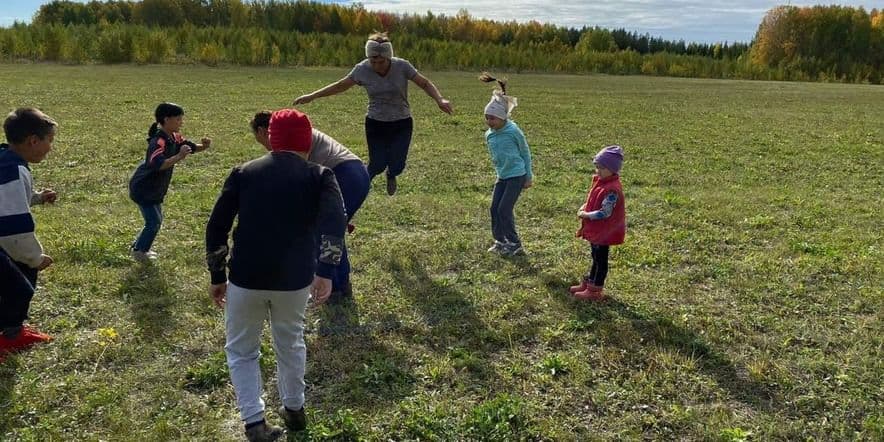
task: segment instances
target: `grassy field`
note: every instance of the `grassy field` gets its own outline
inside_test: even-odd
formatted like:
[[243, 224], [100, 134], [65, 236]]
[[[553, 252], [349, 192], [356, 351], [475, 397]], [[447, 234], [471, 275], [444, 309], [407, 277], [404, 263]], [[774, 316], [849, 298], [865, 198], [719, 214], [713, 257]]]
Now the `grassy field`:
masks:
[[[491, 243], [488, 209], [494, 177], [483, 138], [482, 109], [491, 91], [470, 72], [428, 73], [457, 109], [447, 117], [416, 87], [410, 88], [416, 128], [409, 163], [397, 195], [388, 198], [379, 179], [355, 221], [358, 229], [348, 238], [354, 263], [355, 303], [313, 311], [308, 315], [308, 431], [292, 440], [776, 440], [884, 439], [884, 320], [884, 241], [884, 88], [877, 86], [719, 81], [641, 77], [510, 75], [510, 88], [521, 104], [513, 114], [533, 148], [536, 182], [517, 204], [517, 223], [529, 255], [509, 260], [484, 252]], [[223, 317], [207, 297], [208, 275], [204, 268], [204, 224], [230, 167], [263, 154], [246, 127], [256, 109], [286, 107], [293, 98], [343, 76], [346, 69], [278, 69], [165, 66], [65, 66], [0, 64], [0, 110], [34, 104], [61, 122], [54, 152], [33, 170], [37, 184], [60, 192], [57, 205], [35, 208], [39, 238], [56, 263], [44, 273], [31, 310], [32, 322], [55, 337], [55, 341], [0, 364], [0, 440], [236, 440], [242, 434], [223, 355]], [[157, 102], [175, 100], [187, 109], [184, 135], [213, 137], [213, 149], [179, 164], [164, 208], [166, 218], [155, 247], [161, 257], [156, 266], [138, 267], [126, 251], [143, 222], [125, 190], [129, 175], [144, 154], [144, 138]], [[623, 175], [629, 221], [628, 243], [612, 249], [608, 303], [576, 303], [566, 293], [589, 265], [588, 246], [574, 237], [577, 210], [590, 183], [592, 154], [610, 142], [623, 145], [627, 154]], [[367, 159], [363, 130], [365, 92], [354, 90], [303, 106], [317, 126]], [[268, 409], [277, 405], [273, 365], [266, 365]]]

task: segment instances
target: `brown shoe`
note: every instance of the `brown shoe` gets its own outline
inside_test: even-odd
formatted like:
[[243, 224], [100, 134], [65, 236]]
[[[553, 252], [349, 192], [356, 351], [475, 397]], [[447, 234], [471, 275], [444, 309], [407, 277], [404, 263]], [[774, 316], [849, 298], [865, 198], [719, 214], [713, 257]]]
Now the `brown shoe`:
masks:
[[264, 421], [245, 430], [245, 435], [249, 442], [271, 442], [276, 440], [284, 434], [283, 428], [269, 424]]
[[291, 431], [301, 431], [306, 429], [306, 416], [304, 408], [302, 407], [298, 410], [293, 411], [289, 410], [282, 405], [279, 409], [279, 413], [285, 422], [286, 427]]
[[604, 292], [602, 287], [596, 286], [590, 283], [589, 283], [587, 288], [585, 290], [577, 292], [572, 295], [578, 300], [601, 301], [607, 298]]

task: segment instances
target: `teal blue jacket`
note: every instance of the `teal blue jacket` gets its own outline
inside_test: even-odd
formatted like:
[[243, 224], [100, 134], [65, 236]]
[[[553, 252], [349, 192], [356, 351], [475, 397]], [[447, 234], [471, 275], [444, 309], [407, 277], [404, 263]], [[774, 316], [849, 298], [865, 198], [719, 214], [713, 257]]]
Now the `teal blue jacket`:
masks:
[[500, 130], [488, 129], [485, 134], [486, 141], [498, 179], [505, 179], [527, 175], [527, 180], [533, 180], [532, 166], [530, 150], [524, 134], [515, 122], [508, 120]]

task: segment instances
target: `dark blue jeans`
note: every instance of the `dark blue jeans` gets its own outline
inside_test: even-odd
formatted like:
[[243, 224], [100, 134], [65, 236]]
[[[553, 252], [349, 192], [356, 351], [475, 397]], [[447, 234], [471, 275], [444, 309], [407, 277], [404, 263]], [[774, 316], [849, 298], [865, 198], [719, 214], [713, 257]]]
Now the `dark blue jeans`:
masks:
[[[343, 197], [344, 205], [348, 221], [352, 219], [367, 197], [370, 187], [370, 179], [366, 167], [361, 161], [354, 160], [341, 163], [332, 169], [334, 173]], [[335, 274], [332, 280], [332, 291], [342, 290], [349, 282], [349, 277], [351, 269], [345, 240], [341, 261], [335, 270]]]
[[132, 249], [137, 251], [144, 252], [149, 251], [160, 229], [163, 220], [162, 205], [158, 204], [147, 205], [139, 204], [138, 205], [144, 220], [145, 225], [133, 244]]
[[521, 176], [498, 180], [494, 187], [491, 207], [490, 209], [492, 229], [492, 234], [495, 240], [501, 242], [507, 242], [518, 245], [522, 245], [516, 230], [514, 212], [514, 207], [522, 191], [528, 175]]
[[37, 283], [37, 277], [38, 271], [23, 264], [13, 260], [0, 248], [0, 332], [7, 328], [20, 327], [28, 317], [29, 308]]
[[391, 122], [379, 121], [365, 117], [365, 130], [369, 153], [368, 173], [372, 179], [386, 169], [388, 177], [395, 177], [401, 174], [406, 166], [406, 162], [413, 131], [413, 118], [408, 118]]

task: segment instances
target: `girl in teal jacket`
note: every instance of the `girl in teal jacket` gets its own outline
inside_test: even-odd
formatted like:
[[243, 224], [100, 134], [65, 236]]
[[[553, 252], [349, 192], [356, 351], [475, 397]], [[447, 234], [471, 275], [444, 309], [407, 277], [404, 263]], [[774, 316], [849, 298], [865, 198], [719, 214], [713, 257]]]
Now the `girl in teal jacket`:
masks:
[[496, 171], [497, 180], [494, 187], [490, 211], [493, 237], [495, 241], [489, 252], [498, 253], [506, 256], [521, 255], [525, 253], [515, 225], [514, 207], [523, 189], [531, 187], [533, 183], [532, 164], [530, 150], [524, 134], [517, 124], [510, 119], [510, 113], [517, 104], [517, 98], [506, 95], [506, 81], [496, 79], [484, 72], [479, 79], [486, 82], [496, 81], [500, 85], [500, 89], [493, 92], [492, 97], [484, 110], [486, 124], [489, 128], [485, 133], [486, 142]]

